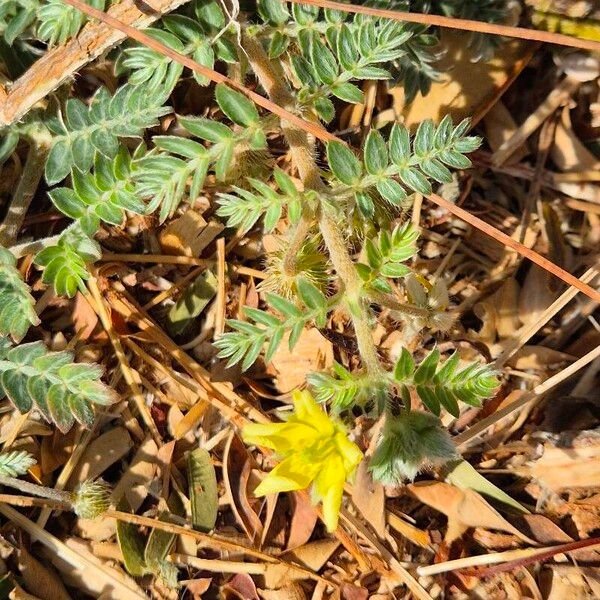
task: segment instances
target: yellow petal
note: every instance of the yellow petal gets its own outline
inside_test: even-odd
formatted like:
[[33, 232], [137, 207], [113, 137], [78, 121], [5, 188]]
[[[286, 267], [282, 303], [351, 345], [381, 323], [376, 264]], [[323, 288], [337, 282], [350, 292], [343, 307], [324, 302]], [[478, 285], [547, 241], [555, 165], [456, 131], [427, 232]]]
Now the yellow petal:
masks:
[[315, 429], [322, 436], [332, 435], [335, 429], [333, 422], [311, 395], [309, 391], [296, 391], [293, 395], [293, 399], [295, 410], [293, 420], [305, 423]]
[[281, 436], [280, 435], [285, 423], [272, 423], [266, 424], [252, 423], [244, 426], [242, 430], [242, 439], [246, 444], [263, 446], [265, 447], [274, 448], [274, 440]]
[[315, 490], [322, 503], [323, 520], [329, 532], [334, 531], [337, 527], [340, 508], [342, 500], [345, 476], [340, 457], [329, 460], [324, 466], [315, 481]]
[[351, 474], [362, 460], [363, 456], [362, 452], [356, 444], [349, 440], [345, 434], [338, 432], [335, 437], [335, 442], [339, 453], [344, 463], [344, 469], [347, 475]]
[[309, 486], [317, 472], [319, 466], [315, 465], [309, 465], [299, 459], [298, 455], [292, 455], [281, 462], [274, 468], [254, 491], [255, 496], [262, 496], [273, 493], [304, 489]]
[[274, 449], [278, 453], [284, 455], [298, 448], [308, 445], [314, 441], [316, 434], [314, 429], [301, 423], [285, 422], [286, 423], [262, 424], [249, 424], [244, 427], [242, 431], [242, 437], [245, 443], [258, 445]]

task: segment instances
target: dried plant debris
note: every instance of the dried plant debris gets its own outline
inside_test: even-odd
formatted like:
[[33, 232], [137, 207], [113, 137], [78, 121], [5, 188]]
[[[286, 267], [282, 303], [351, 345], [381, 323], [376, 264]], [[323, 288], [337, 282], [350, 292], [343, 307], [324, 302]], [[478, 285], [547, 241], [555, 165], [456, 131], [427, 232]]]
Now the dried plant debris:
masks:
[[[600, 235], [600, 70], [595, 52], [598, 12], [591, 2], [401, 0], [351, 5], [314, 1], [155, 0], [150, 14], [131, 0], [7, 0], [0, 5], [0, 593], [0, 598], [212, 598], [258, 600], [352, 600], [598, 597], [600, 576], [600, 418], [599, 248]], [[492, 35], [479, 21], [519, 39]], [[558, 44], [530, 44], [531, 37]]]

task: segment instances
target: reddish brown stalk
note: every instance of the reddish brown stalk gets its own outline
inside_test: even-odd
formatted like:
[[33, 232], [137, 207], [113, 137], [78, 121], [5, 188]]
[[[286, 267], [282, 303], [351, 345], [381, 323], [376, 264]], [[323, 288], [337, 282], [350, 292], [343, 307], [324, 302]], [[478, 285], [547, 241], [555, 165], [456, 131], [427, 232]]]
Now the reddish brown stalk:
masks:
[[[217, 72], [210, 69], [175, 51], [140, 31], [122, 22], [115, 18], [84, 3], [80, 0], [62, 0], [66, 3], [120, 31], [150, 48], [207, 77], [217, 83], [224, 83], [241, 92], [260, 106], [275, 114], [285, 121], [289, 122], [324, 142], [337, 141], [344, 143], [341, 139], [330, 133], [323, 128], [300, 117], [238, 83]], [[429, 199], [501, 243], [506, 245], [570, 285], [576, 288], [595, 301], [600, 302], [600, 293], [581, 281], [571, 274], [534, 251], [520, 244], [494, 227], [439, 196], [431, 195]], [[327, 4], [329, 8], [359, 12], [374, 10], [366, 7], [359, 7], [320, 0], [313, 0], [303, 2], [307, 4], [323, 5]], [[396, 13], [400, 15], [406, 15], [406, 13]]]
[[488, 577], [520, 568], [539, 562], [544, 562], [559, 554], [574, 552], [583, 549], [591, 549], [600, 545], [600, 538], [590, 538], [559, 545], [545, 551], [526, 557], [486, 568], [482, 570], [473, 570], [476, 575], [481, 578]]
[[316, 124], [308, 122], [257, 93], [248, 89], [242, 84], [206, 67], [186, 56], [170, 48], [139, 30], [121, 21], [106, 13], [86, 4], [81, 0], [62, 0], [67, 4], [79, 10], [88, 16], [99, 20], [150, 48], [204, 76], [216, 83], [222, 83], [242, 93], [258, 105], [320, 139], [327, 141], [337, 140], [335, 136]]
[[516, 241], [506, 234], [458, 206], [435, 194], [428, 195], [429, 200], [452, 213], [458, 217], [504, 245], [509, 247], [575, 288], [582, 292], [595, 301], [600, 303], [600, 292], [599, 292], [573, 275], [531, 249]]
[[368, 15], [395, 20], [475, 32], [502, 36], [547, 43], [593, 51], [600, 51], [600, 42], [582, 39], [562, 34], [492, 23], [427, 14], [421, 14], [369, 7], [326, 0], [288, 0], [291, 2], [348, 12]]

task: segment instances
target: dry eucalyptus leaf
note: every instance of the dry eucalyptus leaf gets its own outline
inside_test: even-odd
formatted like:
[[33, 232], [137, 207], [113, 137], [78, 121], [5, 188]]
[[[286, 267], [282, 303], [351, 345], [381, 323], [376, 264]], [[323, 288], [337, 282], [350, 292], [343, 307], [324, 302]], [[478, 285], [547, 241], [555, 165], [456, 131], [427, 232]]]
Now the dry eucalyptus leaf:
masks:
[[420, 501], [446, 515], [448, 519], [448, 525], [445, 538], [447, 543], [451, 543], [464, 534], [469, 528], [482, 527], [511, 533], [527, 543], [535, 545], [535, 541], [523, 534], [505, 519], [477, 493], [469, 489], [460, 489], [452, 485], [441, 482], [419, 482], [408, 486], [409, 491]]
[[531, 475], [544, 486], [556, 492], [571, 488], [579, 488], [598, 487], [600, 480], [600, 445], [592, 445], [585, 447], [561, 448], [546, 446], [542, 457], [531, 466]]
[[277, 389], [281, 394], [288, 393], [304, 385], [306, 381], [306, 377], [309, 372], [329, 369], [333, 363], [333, 345], [322, 336], [316, 328], [310, 329], [304, 329], [292, 351], [289, 350], [288, 342], [289, 334], [285, 335], [282, 342], [273, 356], [271, 363], [277, 374], [275, 379]]
[[42, 563], [29, 553], [25, 546], [21, 545], [18, 551], [18, 566], [20, 574], [23, 579], [23, 585], [29, 592], [34, 593], [42, 600], [69, 600], [71, 598], [58, 574], [50, 567]]
[[72, 487], [76, 484], [88, 479], [97, 479], [109, 467], [128, 453], [133, 446], [133, 442], [129, 433], [124, 427], [115, 427], [100, 436], [90, 443], [84, 451], [79, 461], [70, 478], [68, 487]]

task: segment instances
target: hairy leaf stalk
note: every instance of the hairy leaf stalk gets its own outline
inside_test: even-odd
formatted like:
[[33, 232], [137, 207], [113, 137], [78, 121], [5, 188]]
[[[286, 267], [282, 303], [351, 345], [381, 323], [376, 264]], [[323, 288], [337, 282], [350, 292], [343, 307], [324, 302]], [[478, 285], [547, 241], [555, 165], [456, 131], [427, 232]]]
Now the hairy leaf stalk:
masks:
[[0, 485], [1, 485], [17, 489], [27, 494], [45, 498], [56, 501], [71, 504], [71, 494], [67, 492], [35, 484], [15, 478], [0, 475]]
[[[362, 284], [350, 256], [345, 241], [337, 224], [323, 205], [320, 205], [319, 227], [334, 267], [345, 288], [360, 355], [366, 370], [375, 377], [381, 373], [382, 369], [372, 337], [368, 311], [361, 297]], [[243, 39], [243, 44], [252, 67], [259, 81], [273, 101], [285, 107], [293, 106], [293, 97], [285, 85], [283, 73], [277, 74], [279, 68], [268, 58], [259, 41], [246, 35]], [[291, 150], [292, 159], [306, 188], [323, 193], [327, 188], [321, 178], [314, 159], [314, 140], [310, 140], [306, 132], [289, 123], [282, 121], [282, 128]]]

